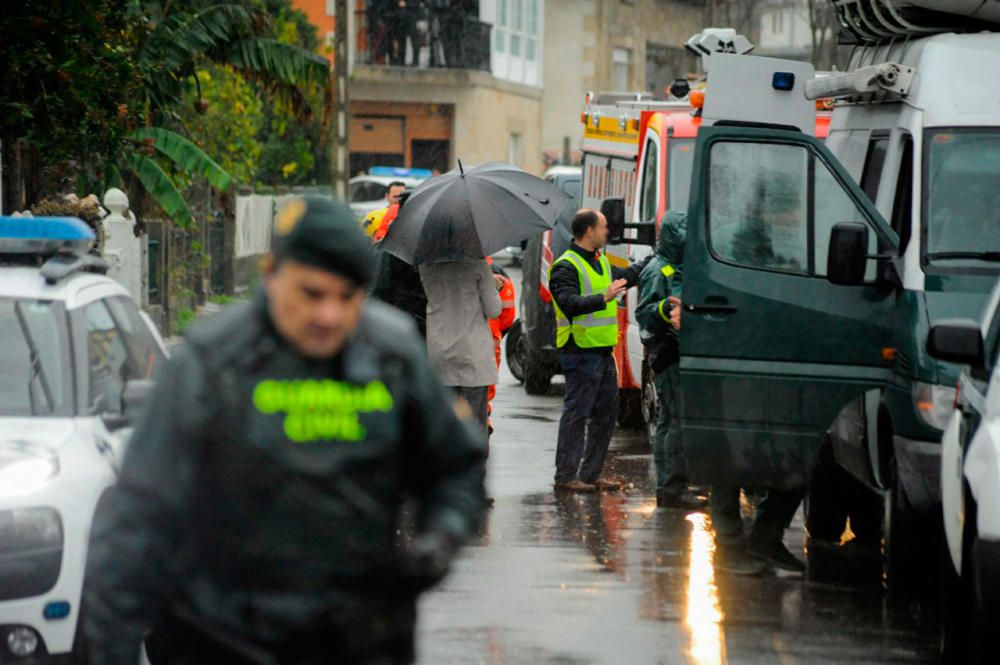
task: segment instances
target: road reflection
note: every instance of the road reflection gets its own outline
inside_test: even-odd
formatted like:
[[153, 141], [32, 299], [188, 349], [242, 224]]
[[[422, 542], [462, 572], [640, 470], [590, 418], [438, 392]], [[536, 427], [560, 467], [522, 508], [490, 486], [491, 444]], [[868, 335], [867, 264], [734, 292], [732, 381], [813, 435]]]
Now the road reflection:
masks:
[[708, 518], [703, 514], [689, 514], [686, 519], [692, 525], [689, 541], [689, 563], [684, 624], [689, 632], [690, 640], [688, 654], [690, 663], [694, 665], [722, 665], [725, 661], [725, 650], [722, 638], [722, 613], [720, 609], [718, 589], [716, 585], [713, 561], [715, 546]]

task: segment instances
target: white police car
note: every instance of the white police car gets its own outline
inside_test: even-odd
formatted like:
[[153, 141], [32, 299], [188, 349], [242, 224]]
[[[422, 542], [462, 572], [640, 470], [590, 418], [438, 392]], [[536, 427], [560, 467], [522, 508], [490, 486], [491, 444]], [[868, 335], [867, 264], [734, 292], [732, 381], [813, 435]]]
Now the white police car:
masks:
[[387, 205], [385, 198], [389, 184], [395, 182], [401, 182], [409, 189], [413, 188], [432, 176], [432, 171], [425, 169], [379, 166], [375, 166], [370, 169], [368, 174], [354, 177], [349, 182], [349, 205], [359, 223], [370, 212], [383, 208]]
[[148, 390], [153, 369], [166, 358], [162, 339], [122, 286], [102, 274], [107, 264], [86, 252], [94, 243], [94, 232], [77, 218], [0, 218], [0, 663], [83, 662], [85, 658], [79, 627], [82, 588], [92, 517], [103, 494], [114, 482], [129, 430], [127, 417]]

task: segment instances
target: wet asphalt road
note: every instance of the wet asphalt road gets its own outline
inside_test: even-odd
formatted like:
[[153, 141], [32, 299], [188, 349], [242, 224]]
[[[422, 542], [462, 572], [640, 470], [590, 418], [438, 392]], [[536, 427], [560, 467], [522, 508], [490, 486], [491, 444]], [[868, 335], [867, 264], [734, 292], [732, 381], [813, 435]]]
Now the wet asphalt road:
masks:
[[655, 508], [651, 451], [643, 432], [619, 431], [612, 444], [608, 472], [631, 485], [621, 494], [555, 496], [551, 488], [557, 426], [561, 407], [561, 377], [556, 378], [550, 396], [529, 397], [504, 366], [494, 410], [496, 430], [491, 443], [488, 483], [495, 505], [481, 539], [465, 550], [445, 584], [421, 600], [419, 646], [420, 664], [664, 664], [719, 665], [724, 664], [937, 663], [938, 629], [934, 582], [922, 597], [890, 600], [882, 591], [879, 552], [855, 551], [852, 546], [818, 549], [807, 543], [799, 514], [785, 538], [790, 548], [806, 557], [810, 568], [806, 576], [770, 574], [759, 578], [741, 578], [714, 572], [711, 521], [705, 514]]

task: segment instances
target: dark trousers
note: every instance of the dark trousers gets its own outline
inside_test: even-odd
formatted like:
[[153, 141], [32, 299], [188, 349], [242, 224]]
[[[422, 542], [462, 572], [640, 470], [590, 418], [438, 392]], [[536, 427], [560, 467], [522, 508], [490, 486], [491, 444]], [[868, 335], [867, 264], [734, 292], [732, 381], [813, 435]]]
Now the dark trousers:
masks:
[[[785, 530], [789, 525], [802, 499], [801, 492], [769, 490], [765, 498], [758, 506], [750, 537], [751, 541], [766, 544], [782, 541]], [[709, 507], [718, 544], [722, 546], [742, 545], [744, 534], [740, 504], [740, 488], [712, 487]]]
[[579, 477], [582, 481], [591, 483], [601, 476], [605, 459], [617, 417], [618, 403], [618, 388], [617, 371], [612, 353], [561, 352], [560, 359], [565, 375], [565, 401], [558, 434], [555, 483], [564, 483]]
[[658, 415], [653, 442], [654, 461], [656, 471], [657, 491], [675, 495], [682, 493], [687, 489], [688, 484], [686, 456], [681, 436], [679, 417], [682, 397], [680, 386], [679, 365], [673, 363], [654, 375], [654, 381], [659, 403]]
[[488, 442], [488, 415], [489, 403], [488, 396], [489, 386], [466, 387], [462, 386], [452, 386], [451, 388], [468, 403], [477, 422], [481, 427], [483, 439]]

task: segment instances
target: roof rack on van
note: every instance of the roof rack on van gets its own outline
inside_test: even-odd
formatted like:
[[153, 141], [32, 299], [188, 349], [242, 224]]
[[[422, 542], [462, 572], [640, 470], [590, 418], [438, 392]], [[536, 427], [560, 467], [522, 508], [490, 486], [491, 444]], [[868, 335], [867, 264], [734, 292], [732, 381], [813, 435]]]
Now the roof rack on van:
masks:
[[842, 43], [876, 45], [906, 37], [918, 37], [949, 32], [968, 32], [993, 29], [1000, 20], [1000, 7], [995, 3], [978, 2], [972, 3], [953, 0], [840, 0], [833, 3], [840, 23]]
[[72, 217], [16, 217], [0, 216], [0, 265], [28, 265], [40, 266], [40, 273], [47, 283], [53, 284], [77, 272], [107, 273], [109, 266], [105, 260], [89, 253], [95, 243], [96, 235], [90, 227], [80, 219]]
[[821, 75], [805, 82], [804, 91], [807, 99], [855, 99], [881, 92], [894, 94], [904, 98], [909, 93], [916, 69], [896, 63], [888, 62], [843, 73], [833, 72], [827, 75]]

